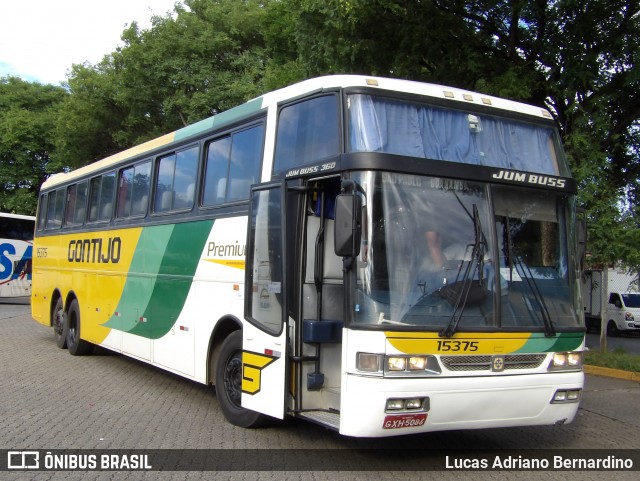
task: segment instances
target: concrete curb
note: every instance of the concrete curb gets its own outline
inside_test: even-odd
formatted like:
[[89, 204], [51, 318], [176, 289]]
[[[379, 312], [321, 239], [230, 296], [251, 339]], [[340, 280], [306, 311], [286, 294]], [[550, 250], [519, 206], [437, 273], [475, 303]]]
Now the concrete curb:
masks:
[[584, 364], [583, 369], [586, 374], [590, 374], [600, 376], [610, 377], [620, 379], [633, 381], [640, 382], [640, 373], [621, 370], [597, 366], [585, 365]]

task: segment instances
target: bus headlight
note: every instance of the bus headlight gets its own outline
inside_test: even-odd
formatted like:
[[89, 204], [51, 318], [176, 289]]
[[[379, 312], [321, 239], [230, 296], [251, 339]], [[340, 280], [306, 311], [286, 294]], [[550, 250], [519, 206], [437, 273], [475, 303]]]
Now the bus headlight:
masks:
[[583, 359], [583, 353], [580, 351], [574, 351], [570, 352], [558, 352], [554, 353], [553, 358], [549, 366], [549, 370], [573, 370], [578, 369], [582, 367]]
[[387, 369], [390, 371], [404, 371], [406, 367], [407, 361], [406, 357], [387, 357]]
[[378, 354], [358, 352], [356, 360], [356, 370], [364, 372], [378, 372], [382, 371], [382, 355]]
[[634, 315], [630, 312], [626, 312], [625, 315], [625, 321], [634, 321]]
[[435, 356], [431, 355], [402, 355], [396, 354], [386, 356], [384, 366], [385, 372], [385, 376], [397, 376], [436, 375], [441, 374], [441, 369]]

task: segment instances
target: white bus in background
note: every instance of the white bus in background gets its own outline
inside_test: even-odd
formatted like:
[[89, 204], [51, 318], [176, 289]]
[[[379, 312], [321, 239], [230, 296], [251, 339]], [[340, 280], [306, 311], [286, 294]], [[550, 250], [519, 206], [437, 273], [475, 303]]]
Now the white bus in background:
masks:
[[30, 297], [31, 293], [31, 272], [34, 228], [35, 224], [35, 217], [15, 214], [0, 213], [0, 298]]

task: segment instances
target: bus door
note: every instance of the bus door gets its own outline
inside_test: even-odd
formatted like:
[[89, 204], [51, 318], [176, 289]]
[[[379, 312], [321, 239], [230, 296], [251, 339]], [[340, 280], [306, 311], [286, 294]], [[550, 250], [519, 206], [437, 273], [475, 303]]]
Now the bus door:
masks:
[[242, 407], [281, 419], [284, 419], [288, 350], [286, 321], [287, 311], [284, 268], [285, 264], [285, 192], [284, 183], [271, 183], [254, 186], [251, 191], [249, 228], [245, 275], [245, 317], [243, 328], [242, 379]]

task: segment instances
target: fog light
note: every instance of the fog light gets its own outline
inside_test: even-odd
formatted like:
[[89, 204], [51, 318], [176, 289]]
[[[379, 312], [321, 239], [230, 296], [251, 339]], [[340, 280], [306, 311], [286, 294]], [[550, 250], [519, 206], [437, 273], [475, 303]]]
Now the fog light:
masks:
[[580, 390], [571, 390], [567, 392], [567, 401], [575, 401], [579, 400], [580, 396]]
[[565, 391], [557, 391], [554, 397], [554, 401], [557, 402], [563, 402], [567, 400], [567, 392]]
[[404, 371], [406, 367], [406, 358], [402, 357], [389, 357], [387, 362], [388, 370], [391, 371]]
[[368, 372], [378, 372], [381, 370], [380, 355], [376, 354], [365, 353], [359, 352], [357, 355], [356, 367], [359, 371]]
[[404, 409], [404, 401], [401, 399], [388, 399], [386, 403], [386, 410], [400, 410]]
[[550, 403], [577, 403], [580, 399], [581, 393], [581, 389], [571, 389], [567, 390], [563, 389], [561, 390], [557, 390], [554, 395]]
[[418, 398], [414, 398], [416, 399], [409, 399], [405, 400], [405, 405], [406, 409], [421, 409], [422, 407], [422, 399]]

